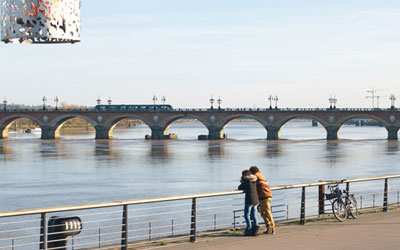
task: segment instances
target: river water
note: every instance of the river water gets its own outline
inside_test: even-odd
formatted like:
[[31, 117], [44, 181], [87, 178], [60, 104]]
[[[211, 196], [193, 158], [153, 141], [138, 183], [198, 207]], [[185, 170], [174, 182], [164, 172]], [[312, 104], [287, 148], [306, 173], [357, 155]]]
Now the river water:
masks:
[[290, 122], [282, 129], [280, 141], [266, 141], [266, 130], [257, 123], [232, 123], [224, 130], [229, 139], [222, 141], [197, 141], [197, 134], [207, 134], [207, 130], [200, 124], [182, 123], [174, 124], [168, 132], [178, 134], [178, 140], [158, 141], [147, 141], [142, 138], [151, 131], [143, 125], [130, 129], [114, 130], [114, 140], [94, 140], [94, 133], [64, 134], [61, 139], [45, 141], [39, 139], [40, 134], [10, 134], [10, 139], [0, 140], [0, 211], [5, 211], [120, 200], [228, 190], [236, 189], [242, 170], [254, 165], [258, 166], [267, 178], [272, 186], [330, 179], [371, 176], [400, 173], [400, 142], [386, 141], [387, 133], [383, 127], [358, 127], [345, 125], [339, 132], [340, 141], [325, 141], [326, 131], [320, 126], [313, 128], [309, 122]]

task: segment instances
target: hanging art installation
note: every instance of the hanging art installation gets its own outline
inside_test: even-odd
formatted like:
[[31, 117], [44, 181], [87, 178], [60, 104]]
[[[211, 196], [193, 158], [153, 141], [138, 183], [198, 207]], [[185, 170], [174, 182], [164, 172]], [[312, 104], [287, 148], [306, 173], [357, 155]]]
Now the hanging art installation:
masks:
[[80, 0], [0, 0], [1, 4], [0, 27], [1, 25], [1, 41], [8, 43], [74, 43], [80, 41]]

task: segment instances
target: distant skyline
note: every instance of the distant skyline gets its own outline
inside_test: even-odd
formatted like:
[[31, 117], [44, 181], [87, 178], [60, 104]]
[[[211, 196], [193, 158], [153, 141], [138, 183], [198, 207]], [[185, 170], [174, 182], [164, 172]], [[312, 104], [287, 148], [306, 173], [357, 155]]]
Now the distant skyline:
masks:
[[366, 97], [372, 87], [378, 90], [380, 107], [390, 107], [389, 94], [395, 94], [398, 99], [396, 106], [400, 107], [400, 71], [398, 61], [400, 57], [400, 1], [349, 0], [345, 1], [316, 1], [284, 0], [276, 1], [254, 0], [212, 0], [126, 1], [116, 0], [112, 1], [82, 0], [82, 43], [70, 45], [54, 45], [0, 44], [0, 98], [16, 104], [42, 105], [42, 97], [46, 96], [50, 105], [54, 105], [53, 99], [57, 95], [61, 103], [94, 106], [99, 95], [105, 104], [109, 96], [114, 104], [151, 103], [154, 93], [158, 98], [158, 104], [164, 95], [168, 103], [176, 107], [209, 107], [211, 94], [216, 100], [220, 95], [223, 107], [269, 107], [268, 95], [272, 94], [279, 97], [278, 107], [329, 107], [329, 96], [335, 94], [338, 100], [337, 107], [371, 107], [372, 100]]

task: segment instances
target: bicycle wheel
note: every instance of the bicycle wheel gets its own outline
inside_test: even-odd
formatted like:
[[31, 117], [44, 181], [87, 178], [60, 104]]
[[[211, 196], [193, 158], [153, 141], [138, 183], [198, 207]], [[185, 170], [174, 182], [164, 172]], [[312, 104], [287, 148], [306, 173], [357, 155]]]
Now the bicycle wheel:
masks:
[[341, 222], [345, 221], [348, 215], [346, 207], [344, 203], [339, 199], [335, 199], [332, 204], [332, 210], [334, 215], [337, 220]]
[[357, 217], [358, 213], [357, 201], [356, 200], [354, 196], [355, 195], [349, 195], [349, 197], [346, 197], [346, 203], [348, 208], [349, 216], [353, 217], [355, 219]]

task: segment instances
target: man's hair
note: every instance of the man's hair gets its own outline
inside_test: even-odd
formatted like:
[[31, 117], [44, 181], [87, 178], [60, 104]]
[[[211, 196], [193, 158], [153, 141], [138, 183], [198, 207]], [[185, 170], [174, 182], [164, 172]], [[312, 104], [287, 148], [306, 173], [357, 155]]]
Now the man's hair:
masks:
[[259, 167], [253, 166], [251, 167], [250, 167], [249, 171], [253, 174], [257, 174], [255, 173], [259, 172], [261, 171], [257, 168]]

